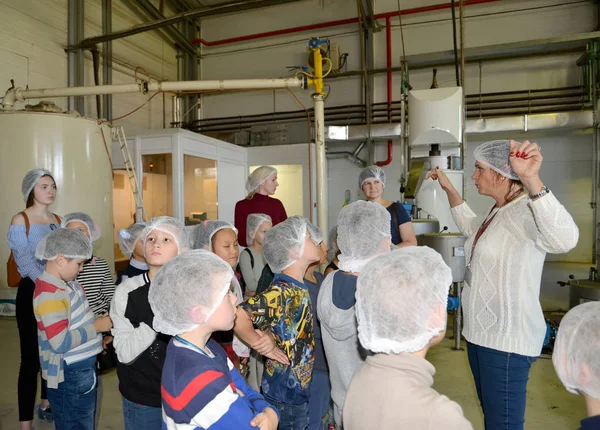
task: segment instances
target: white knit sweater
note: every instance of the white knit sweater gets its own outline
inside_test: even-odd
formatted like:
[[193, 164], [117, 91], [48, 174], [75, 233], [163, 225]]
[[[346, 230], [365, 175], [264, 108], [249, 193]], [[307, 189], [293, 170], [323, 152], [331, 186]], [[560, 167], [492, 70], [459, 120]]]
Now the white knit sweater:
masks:
[[[539, 299], [541, 278], [546, 253], [566, 253], [577, 245], [579, 230], [571, 216], [551, 193], [534, 201], [523, 195], [498, 210], [497, 214], [477, 243], [471, 264], [472, 276], [472, 286], [465, 283], [462, 297], [464, 317], [463, 335], [470, 343], [498, 350], [528, 356], [538, 356], [542, 348], [546, 330], [546, 326]], [[465, 245], [466, 262], [470, 261], [473, 243], [477, 232], [487, 214], [479, 217], [464, 203], [452, 209], [453, 219], [460, 230], [467, 238]]]

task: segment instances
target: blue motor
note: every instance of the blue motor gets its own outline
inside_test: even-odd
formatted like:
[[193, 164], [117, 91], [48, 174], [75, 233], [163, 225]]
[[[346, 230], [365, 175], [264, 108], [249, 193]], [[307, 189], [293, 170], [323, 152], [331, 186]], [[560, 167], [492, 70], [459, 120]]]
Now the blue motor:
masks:
[[548, 319], [546, 321], [546, 326], [547, 328], [545, 337], [544, 342], [544, 347], [553, 347], [556, 336], [558, 329], [558, 325], [555, 321]]
[[447, 311], [452, 311], [458, 309], [460, 306], [460, 297], [450, 296], [448, 297], [447, 306]]

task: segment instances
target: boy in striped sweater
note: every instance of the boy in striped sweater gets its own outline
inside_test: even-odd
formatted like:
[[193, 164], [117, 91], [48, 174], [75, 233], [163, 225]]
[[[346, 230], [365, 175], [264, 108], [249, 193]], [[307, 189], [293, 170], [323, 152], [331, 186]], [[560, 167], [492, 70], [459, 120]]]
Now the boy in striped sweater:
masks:
[[52, 405], [56, 429], [94, 429], [94, 415], [96, 396], [96, 355], [102, 351], [102, 338], [100, 333], [110, 330], [112, 323], [108, 316], [95, 317], [80, 285], [74, 282], [84, 263], [92, 255], [92, 243], [82, 232], [75, 229], [59, 229], [51, 232], [37, 245], [36, 258], [46, 262], [44, 273], [37, 278], [33, 302], [34, 312], [38, 326], [38, 340], [42, 373], [48, 384], [48, 399]]
[[149, 299], [154, 315], [154, 328], [160, 332], [175, 336], [169, 343], [162, 373], [161, 387], [163, 428], [168, 430], [183, 429], [238, 430], [258, 428], [265, 430], [276, 430], [279, 422], [278, 413], [262, 396], [247, 385], [244, 379], [228, 358], [224, 350], [211, 336], [212, 332], [231, 330], [234, 322], [236, 297], [234, 291], [240, 287], [231, 266], [215, 254], [201, 249], [184, 253], [167, 262], [156, 275], [150, 286]]

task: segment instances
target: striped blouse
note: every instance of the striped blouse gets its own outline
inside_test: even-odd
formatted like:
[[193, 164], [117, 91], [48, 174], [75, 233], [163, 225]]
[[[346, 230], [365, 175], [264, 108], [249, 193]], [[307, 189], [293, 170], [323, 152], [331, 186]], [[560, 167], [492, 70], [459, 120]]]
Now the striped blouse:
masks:
[[107, 261], [99, 257], [93, 256], [91, 259], [83, 264], [83, 271], [76, 277], [76, 282], [82, 286], [90, 306], [95, 315], [100, 315], [109, 312], [110, 304], [114, 294], [115, 286]]
[[44, 262], [36, 259], [35, 254], [36, 248], [39, 242], [52, 230], [59, 228], [59, 224], [30, 224], [29, 234], [26, 234], [26, 225], [10, 225], [7, 237], [9, 247], [13, 253], [18, 270], [22, 277], [29, 277], [33, 282], [44, 272]]

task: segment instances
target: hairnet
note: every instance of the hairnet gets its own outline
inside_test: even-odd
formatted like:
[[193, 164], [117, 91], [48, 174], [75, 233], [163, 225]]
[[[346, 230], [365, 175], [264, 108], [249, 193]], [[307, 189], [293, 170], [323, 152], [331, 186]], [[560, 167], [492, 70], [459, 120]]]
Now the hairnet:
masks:
[[246, 242], [248, 246], [252, 245], [255, 236], [258, 229], [264, 222], [268, 222], [272, 224], [272, 218], [268, 215], [260, 213], [254, 213], [248, 215], [246, 223]]
[[600, 331], [600, 302], [592, 301], [574, 307], [565, 315], [560, 324], [553, 351], [552, 358], [557, 375], [568, 391], [573, 393], [584, 392], [595, 399], [600, 399], [600, 340], [597, 335]]
[[83, 232], [76, 229], [68, 229], [60, 228], [50, 232], [38, 243], [35, 256], [38, 260], [49, 261], [56, 259], [58, 255], [62, 255], [67, 258], [88, 259], [92, 257], [92, 243]]
[[123, 255], [127, 257], [131, 257], [137, 242], [139, 240], [142, 238], [142, 234], [147, 225], [148, 224], [139, 222], [133, 224], [127, 228], [119, 230], [118, 235], [118, 239], [119, 247]]
[[337, 225], [338, 231], [337, 243], [341, 253], [338, 258], [339, 262], [338, 266], [341, 270], [349, 272], [359, 272], [366, 263], [377, 255], [388, 252], [390, 247], [384, 242], [391, 237], [391, 217], [389, 213], [381, 204], [364, 201], [356, 201], [342, 208], [338, 216], [338, 221]]
[[195, 226], [190, 236], [190, 244], [191, 249], [204, 249], [213, 252], [212, 243], [212, 237], [219, 231], [225, 229], [231, 229], [238, 235], [238, 230], [233, 225], [225, 221], [215, 220], [207, 220]]
[[370, 180], [379, 180], [385, 188], [386, 176], [385, 172], [380, 166], [372, 165], [367, 167], [362, 170], [359, 176], [359, 189], [361, 189], [365, 181]]
[[150, 285], [148, 299], [154, 314], [153, 327], [156, 331], [169, 335], [176, 335], [194, 330], [199, 324], [193, 320], [193, 309], [199, 305], [208, 311], [202, 323], [206, 322], [214, 313], [225, 297], [230, 288], [232, 283], [237, 284], [237, 280], [230, 265], [213, 253], [205, 250], [192, 250], [179, 255], [166, 263], [157, 273]]
[[143, 241], [145, 243], [149, 234], [153, 231], [158, 230], [167, 233], [173, 237], [178, 247], [178, 252], [179, 254], [188, 249], [188, 237], [183, 223], [172, 217], [164, 216], [160, 216], [154, 218], [148, 222], [142, 233]]
[[334, 227], [334, 228], [330, 230], [328, 238], [328, 254], [327, 258], [329, 263], [331, 263], [335, 258], [339, 250], [339, 248], [337, 242], [338, 233], [337, 230], [337, 226]]
[[307, 227], [307, 231], [310, 233], [311, 239], [315, 244], [319, 245], [323, 242], [324, 238], [323, 232], [321, 228], [315, 225], [306, 219]]
[[276, 225], [267, 232], [263, 244], [263, 254], [273, 273], [282, 273], [282, 271], [293, 264], [303, 256], [307, 228], [307, 222], [305, 218], [293, 216], [289, 218], [285, 221]]
[[474, 151], [474, 159], [484, 164], [504, 177], [515, 180], [519, 180], [518, 175], [513, 170], [510, 161], [510, 140], [495, 140], [493, 141], [486, 142], [476, 147]]
[[93, 220], [90, 216], [85, 213], [81, 212], [73, 212], [65, 215], [62, 220], [61, 225], [62, 228], [66, 228], [68, 223], [77, 221], [86, 225], [91, 242], [95, 242], [101, 235], [101, 231], [99, 226]]
[[408, 247], [395, 250], [372, 260], [361, 272], [358, 277], [356, 296], [356, 312], [358, 324], [359, 339], [363, 347], [376, 353], [396, 354], [421, 350], [436, 336], [446, 328], [448, 291], [452, 281], [451, 269], [446, 265], [440, 254], [428, 247]]
[[47, 175], [52, 176], [51, 172], [45, 169], [41, 169], [37, 168], [39, 169], [34, 169], [27, 172], [22, 182], [22, 193], [26, 203], [29, 195], [40, 178]]
[[277, 170], [273, 167], [269, 166], [261, 166], [254, 170], [250, 175], [247, 180], [246, 185], [246, 191], [249, 193], [256, 191], [260, 185], [273, 175], [277, 174]]

